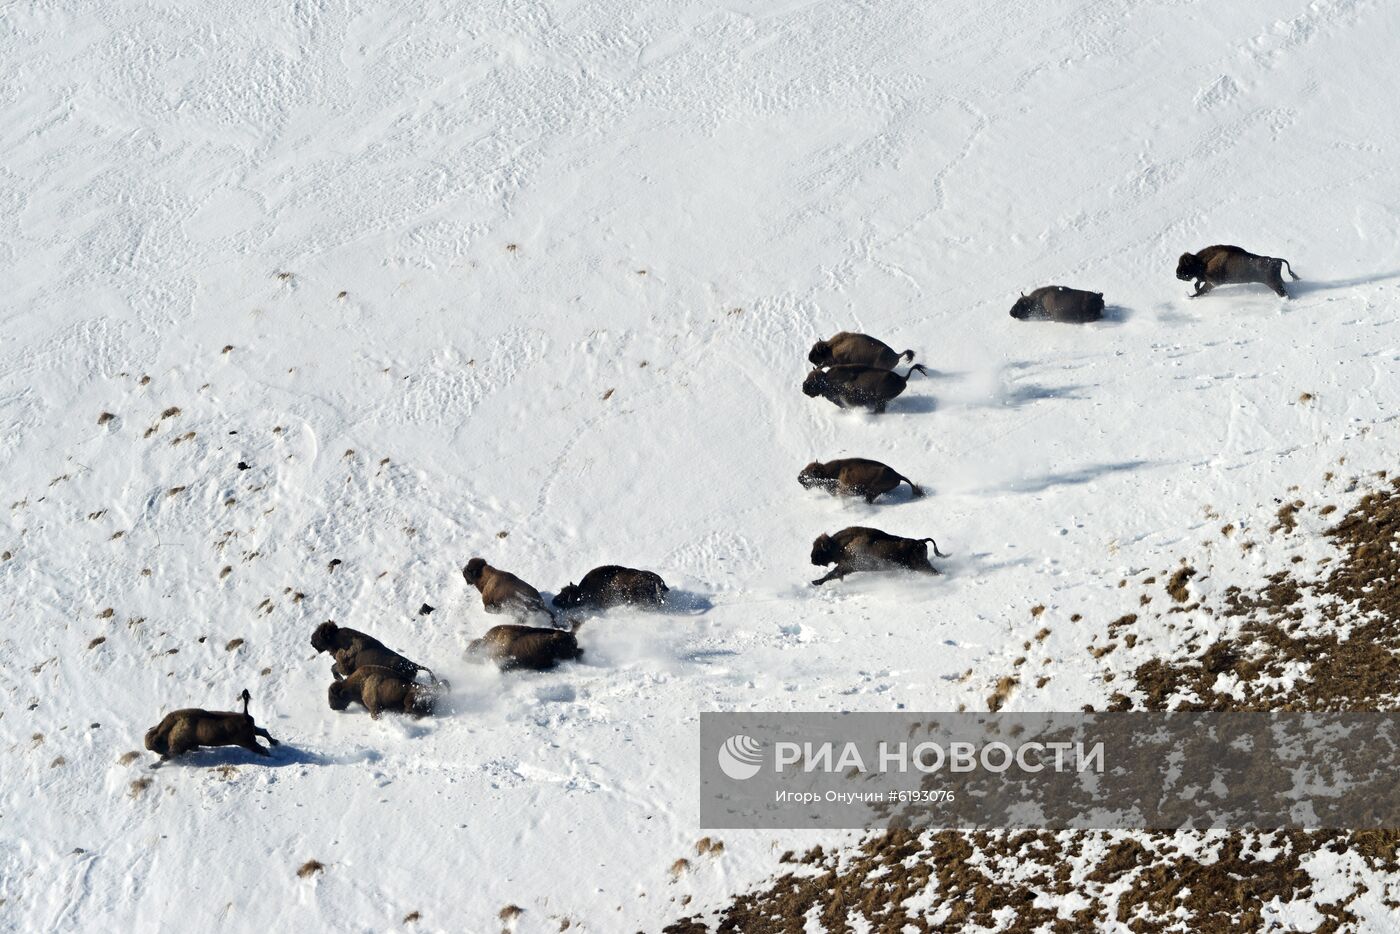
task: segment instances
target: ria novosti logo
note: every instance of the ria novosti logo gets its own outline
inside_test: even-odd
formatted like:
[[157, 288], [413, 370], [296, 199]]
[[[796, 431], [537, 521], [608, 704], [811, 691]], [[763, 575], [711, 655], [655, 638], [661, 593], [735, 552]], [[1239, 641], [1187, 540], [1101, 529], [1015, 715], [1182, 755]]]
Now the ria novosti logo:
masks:
[[750, 779], [759, 772], [762, 762], [762, 743], [748, 735], [738, 734], [732, 736], [722, 744], [717, 755], [718, 763], [723, 773], [731, 779], [740, 781]]

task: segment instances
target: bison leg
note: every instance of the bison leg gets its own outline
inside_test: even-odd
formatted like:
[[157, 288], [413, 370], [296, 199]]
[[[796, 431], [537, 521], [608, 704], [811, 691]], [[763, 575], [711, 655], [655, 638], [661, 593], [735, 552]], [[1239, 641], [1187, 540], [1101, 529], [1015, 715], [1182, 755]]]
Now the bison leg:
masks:
[[1267, 284], [1277, 295], [1283, 298], [1290, 298], [1284, 286], [1283, 281], [1279, 267], [1276, 265], [1269, 278]]
[[837, 566], [821, 578], [811, 582], [813, 586], [819, 586], [830, 580], [837, 579], [841, 579], [849, 573], [851, 569], [839, 563]]
[[268, 749], [259, 744], [253, 736], [249, 735], [244, 738], [236, 744], [262, 757], [267, 757], [271, 754]]
[[1190, 297], [1197, 297], [1206, 294], [1211, 291], [1214, 287], [1213, 283], [1203, 280], [1196, 282], [1196, 290]]
[[280, 745], [280, 742], [271, 736], [266, 729], [259, 727], [255, 727], [254, 730], [255, 735], [267, 739], [271, 746], [276, 746]]

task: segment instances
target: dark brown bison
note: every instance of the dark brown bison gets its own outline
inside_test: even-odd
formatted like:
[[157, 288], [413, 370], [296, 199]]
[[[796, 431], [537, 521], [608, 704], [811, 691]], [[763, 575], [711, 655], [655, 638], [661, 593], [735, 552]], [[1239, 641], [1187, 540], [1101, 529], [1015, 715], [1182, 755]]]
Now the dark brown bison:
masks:
[[181, 709], [166, 715], [159, 724], [146, 732], [144, 739], [145, 748], [158, 754], [162, 760], [177, 756], [199, 747], [239, 746], [261, 756], [270, 756], [269, 750], [258, 742], [258, 737], [266, 738], [273, 747], [280, 744], [264, 729], [257, 726], [248, 712], [250, 694], [245, 688], [239, 696], [243, 703], [243, 712], [208, 711], [201, 709]]
[[1084, 323], [1101, 320], [1105, 306], [1102, 293], [1098, 293], [1061, 286], [1046, 286], [1035, 290], [1029, 295], [1022, 294], [1010, 311], [1011, 317], [1021, 320], [1044, 320], [1069, 323]]
[[553, 668], [558, 662], [579, 658], [583, 653], [573, 631], [517, 625], [501, 625], [490, 628], [484, 636], [469, 643], [466, 654], [468, 658], [493, 660], [502, 671], [520, 668], [543, 671]]
[[876, 498], [895, 489], [901, 483], [908, 483], [914, 497], [923, 497], [923, 491], [910, 480], [886, 465], [876, 461], [862, 458], [848, 458], [824, 462], [811, 462], [798, 475], [799, 483], [805, 488], [819, 487], [834, 495], [866, 498], [866, 503], [873, 503]]
[[485, 611], [494, 614], [507, 614], [522, 619], [538, 614], [544, 614], [553, 624], [554, 614], [545, 604], [541, 595], [535, 588], [511, 573], [492, 567], [483, 558], [475, 557], [470, 560], [463, 569], [463, 575], [466, 581], [480, 592]]
[[825, 370], [815, 369], [808, 374], [802, 386], [804, 394], [810, 397], [822, 397], [843, 408], [865, 408], [875, 413], [883, 413], [888, 402], [903, 393], [910, 376], [916, 371], [927, 374], [927, 370], [922, 364], [914, 364], [903, 377], [895, 371], [874, 367], [851, 365], [837, 365]]
[[900, 354], [883, 342], [864, 334], [842, 331], [828, 340], [818, 340], [809, 351], [809, 361], [816, 367], [823, 368], [835, 365], [857, 365], [892, 370], [901, 361], [912, 361], [915, 355], [914, 350], [907, 350]]
[[1287, 260], [1256, 255], [1236, 246], [1228, 245], [1212, 245], [1196, 253], [1184, 253], [1179, 260], [1175, 276], [1180, 280], [1195, 280], [1195, 291], [1191, 297], [1203, 296], [1218, 285], [1229, 284], [1256, 283], [1267, 285], [1281, 297], [1288, 298], [1281, 272], [1286, 267], [1291, 278], [1296, 281], [1300, 278], [1293, 272]]
[[331, 709], [341, 711], [347, 709], [351, 702], [358, 702], [367, 708], [372, 719], [378, 719], [381, 711], [401, 712], [417, 717], [431, 714], [439, 692], [437, 688], [416, 683], [411, 677], [406, 678], [393, 668], [365, 665], [343, 680], [332, 682], [328, 689], [328, 703]]
[[360, 631], [338, 626], [331, 620], [319, 625], [312, 633], [311, 642], [318, 652], [329, 652], [333, 658], [332, 674], [337, 680], [348, 677], [361, 667], [374, 666], [391, 669], [404, 679], [413, 680], [419, 671], [424, 672], [441, 687], [447, 687], [446, 682], [438, 681], [431, 670], [386, 647], [382, 642]]
[[606, 564], [589, 571], [578, 584], [571, 583], [559, 591], [552, 601], [555, 608], [566, 609], [580, 608], [600, 610], [623, 605], [658, 606], [664, 604], [668, 588], [663, 579], [653, 572]]
[[837, 565], [822, 578], [812, 581], [812, 585], [820, 585], [832, 579], [840, 579], [852, 572], [903, 569], [932, 574], [940, 573], [929, 563], [927, 544], [932, 542], [935, 556], [945, 557], [932, 538], [912, 539], [895, 536], [877, 529], [862, 527], [848, 527], [833, 535], [823, 534], [814, 540], [811, 555], [811, 564], [821, 566], [832, 564]]

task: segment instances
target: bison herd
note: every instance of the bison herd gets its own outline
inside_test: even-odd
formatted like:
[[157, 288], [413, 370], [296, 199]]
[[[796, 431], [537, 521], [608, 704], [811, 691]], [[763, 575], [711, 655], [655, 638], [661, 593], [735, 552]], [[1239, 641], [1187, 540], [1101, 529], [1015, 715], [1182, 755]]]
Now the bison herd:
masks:
[[[480, 593], [485, 612], [515, 617], [516, 623], [494, 626], [467, 646], [468, 659], [494, 662], [501, 669], [546, 670], [583, 654], [576, 635], [583, 621], [576, 615], [560, 626], [559, 613], [599, 611], [621, 606], [660, 608], [667, 602], [668, 586], [656, 573], [613, 565], [599, 567], [561, 589], [547, 605], [536, 587], [476, 556], [463, 567], [463, 579]], [[385, 711], [421, 716], [434, 713], [436, 701], [450, 686], [427, 668], [392, 650], [372, 636], [328, 621], [317, 626], [309, 639], [314, 650], [333, 656], [327, 704], [339, 712], [358, 702], [376, 719]], [[869, 335], [843, 331], [813, 345], [807, 358], [813, 367], [802, 384], [804, 395], [824, 398], [841, 408], [858, 408], [879, 414], [904, 391], [914, 372], [929, 374], [911, 349], [899, 352]], [[939, 574], [929, 560], [929, 544], [935, 557], [945, 557], [932, 538], [910, 539], [855, 525], [814, 539], [810, 557], [813, 566], [835, 566], [811, 584], [817, 586], [859, 571], [908, 571]], [[242, 691], [242, 713], [187, 708], [171, 712], [145, 734], [145, 747], [165, 760], [200, 747], [238, 746], [265, 757], [271, 753], [257, 739], [279, 745], [248, 713], [249, 691]], [[1262, 284], [1287, 299], [1282, 273], [1299, 280], [1287, 260], [1256, 255], [1235, 246], [1217, 245], [1179, 257], [1176, 278], [1195, 283], [1194, 299], [1223, 284]], [[906, 483], [915, 498], [925, 494], [913, 481], [879, 461], [861, 457], [809, 463], [797, 476], [803, 488], [818, 487], [835, 496], [863, 498], [868, 504]], [[1102, 293], [1049, 285], [1020, 296], [1009, 312], [1017, 320], [1083, 323], [1101, 320], [1105, 306]], [[904, 375], [897, 373], [899, 363], [911, 364]]]

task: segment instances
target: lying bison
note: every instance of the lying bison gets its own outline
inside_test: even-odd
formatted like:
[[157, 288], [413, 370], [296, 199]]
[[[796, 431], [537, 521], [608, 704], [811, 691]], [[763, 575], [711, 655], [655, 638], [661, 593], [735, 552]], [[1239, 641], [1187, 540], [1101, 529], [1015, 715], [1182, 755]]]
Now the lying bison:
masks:
[[833, 535], [823, 534], [814, 540], [811, 555], [811, 564], [821, 566], [832, 564], [837, 565], [822, 578], [812, 581], [815, 587], [833, 579], [840, 579], [852, 572], [903, 569], [932, 574], [940, 573], [929, 563], [927, 544], [933, 543], [934, 554], [939, 557], [948, 557], [940, 552], [932, 538], [912, 539], [895, 536], [877, 529], [862, 527], [848, 527]]
[[439, 681], [431, 670], [412, 661], [387, 647], [380, 641], [360, 631], [338, 626], [332, 621], [327, 621], [316, 627], [311, 636], [311, 643], [318, 652], [329, 652], [333, 658], [332, 675], [337, 680], [350, 677], [360, 668], [372, 666], [389, 669], [411, 682], [419, 671], [424, 672], [441, 687], [446, 687], [446, 682]]
[[343, 680], [333, 681], [328, 688], [328, 705], [332, 710], [343, 711], [353, 702], [359, 703], [368, 710], [372, 719], [379, 719], [381, 712], [403, 713], [418, 717], [432, 714], [439, 692], [439, 688], [420, 684], [392, 669], [378, 666], [363, 666]]
[[864, 334], [842, 331], [828, 340], [818, 340], [809, 351], [809, 362], [820, 369], [835, 365], [857, 365], [892, 370], [901, 361], [912, 361], [915, 355], [914, 350], [907, 350], [900, 354], [883, 342]]
[[559, 591], [552, 601], [555, 608], [566, 609], [579, 608], [597, 610], [626, 605], [658, 607], [664, 604], [669, 589], [662, 578], [653, 572], [606, 564], [591, 570], [577, 584], [571, 583]]
[[824, 462], [811, 462], [798, 475], [799, 483], [805, 488], [819, 487], [834, 495], [856, 497], [864, 497], [867, 503], [873, 503], [876, 498], [895, 489], [901, 483], [908, 483], [914, 497], [923, 497], [923, 491], [909, 479], [886, 465], [876, 461], [862, 458], [848, 458]]
[[1296, 281], [1300, 278], [1293, 272], [1287, 260], [1256, 255], [1236, 246], [1226, 245], [1212, 245], [1196, 253], [1184, 253], [1179, 260], [1175, 276], [1180, 280], [1195, 280], [1195, 291], [1191, 297], [1203, 296], [1218, 285], [1229, 284], [1258, 283], [1266, 285], [1283, 298], [1289, 297], [1284, 287], [1282, 271], [1286, 266], [1291, 278]]
[[507, 614], [522, 619], [542, 613], [553, 623], [555, 614], [544, 604], [542, 596], [535, 588], [511, 573], [492, 567], [481, 557], [474, 557], [464, 566], [463, 575], [466, 581], [480, 592], [485, 611], [494, 614]]
[[576, 635], [572, 631], [516, 625], [501, 625], [490, 628], [484, 636], [469, 643], [466, 654], [468, 658], [493, 660], [502, 671], [520, 668], [542, 671], [553, 668], [558, 662], [580, 658], [583, 651], [578, 645]]
[[158, 754], [163, 761], [199, 747], [239, 746], [261, 756], [270, 756], [269, 750], [258, 742], [258, 737], [266, 738], [273, 747], [280, 744], [264, 729], [257, 726], [248, 712], [250, 694], [245, 688], [239, 696], [243, 703], [243, 712], [208, 711], [201, 709], [181, 709], [166, 715], [158, 725], [147, 731], [144, 738], [145, 748]]
[[910, 377], [916, 371], [927, 374], [927, 370], [922, 364], [914, 364], [903, 377], [895, 371], [874, 367], [854, 365], [837, 365], [825, 370], [815, 369], [808, 374], [801, 388], [808, 397], [822, 397], [843, 408], [865, 408], [877, 414], [885, 411], [887, 403], [903, 392]]
[[1070, 323], [1084, 323], [1101, 320], [1105, 306], [1102, 294], [1060, 286], [1046, 286], [1035, 290], [1028, 296], [1023, 294], [1012, 307], [1010, 313], [1011, 317], [1022, 320], [1052, 321]]

